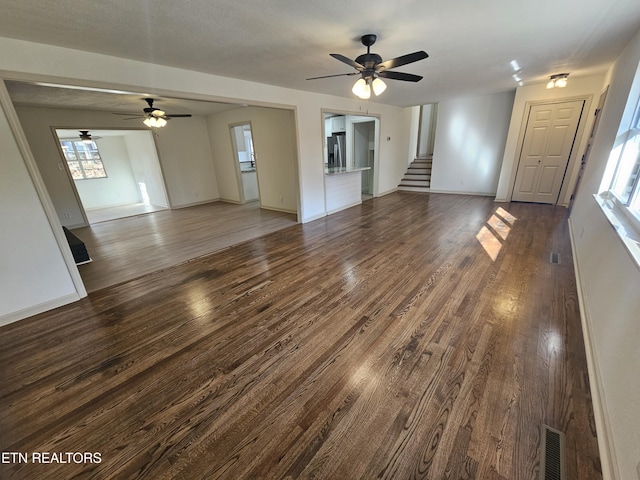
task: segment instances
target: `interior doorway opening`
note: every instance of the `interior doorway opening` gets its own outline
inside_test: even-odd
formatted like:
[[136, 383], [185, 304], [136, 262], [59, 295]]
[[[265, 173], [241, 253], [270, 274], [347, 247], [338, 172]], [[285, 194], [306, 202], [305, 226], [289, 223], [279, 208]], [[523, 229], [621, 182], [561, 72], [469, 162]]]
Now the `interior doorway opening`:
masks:
[[72, 181], [77, 199], [82, 208], [86, 224], [90, 224], [167, 209], [169, 204], [152, 133], [146, 130], [90, 130], [83, 129], [54, 129], [58, 139], [61, 155], [60, 170], [66, 170]]
[[364, 120], [362, 121], [357, 121], [353, 123], [353, 143], [354, 167], [357, 169], [363, 169], [361, 173], [362, 177], [362, 192], [363, 200], [368, 199], [373, 197], [373, 180], [375, 147], [375, 120]]
[[437, 120], [438, 104], [426, 104], [420, 106], [420, 116], [418, 128], [418, 138], [416, 156], [418, 158], [429, 158], [433, 156], [435, 140], [435, 135]]
[[334, 169], [340, 169], [346, 171], [361, 171], [361, 192], [363, 201], [370, 199], [378, 195], [377, 167], [379, 160], [379, 118], [374, 116], [344, 114], [324, 112], [324, 134], [325, 138], [324, 151], [324, 161], [325, 173]]
[[236, 163], [239, 182], [239, 190], [241, 194], [241, 203], [259, 201], [260, 198], [257, 171], [257, 165], [251, 123], [247, 122], [230, 126], [231, 141]]

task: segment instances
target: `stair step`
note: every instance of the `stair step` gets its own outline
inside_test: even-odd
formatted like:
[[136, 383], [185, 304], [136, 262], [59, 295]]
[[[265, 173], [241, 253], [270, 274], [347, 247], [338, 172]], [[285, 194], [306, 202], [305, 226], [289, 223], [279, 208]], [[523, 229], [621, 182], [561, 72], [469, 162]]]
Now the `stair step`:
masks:
[[425, 193], [430, 191], [431, 190], [427, 187], [420, 187], [406, 186], [400, 185], [398, 188], [399, 191], [421, 192]]
[[428, 180], [421, 181], [417, 180], [404, 180], [404, 179], [400, 182], [400, 186], [414, 186], [429, 187], [430, 185], [430, 181]]
[[416, 174], [408, 173], [404, 175], [403, 180], [420, 180], [424, 181], [426, 180], [430, 180], [431, 176], [430, 174]]
[[405, 174], [398, 186], [398, 190], [402, 191], [421, 192], [429, 192], [432, 166], [432, 156], [425, 157], [416, 157], [413, 162], [409, 165]]

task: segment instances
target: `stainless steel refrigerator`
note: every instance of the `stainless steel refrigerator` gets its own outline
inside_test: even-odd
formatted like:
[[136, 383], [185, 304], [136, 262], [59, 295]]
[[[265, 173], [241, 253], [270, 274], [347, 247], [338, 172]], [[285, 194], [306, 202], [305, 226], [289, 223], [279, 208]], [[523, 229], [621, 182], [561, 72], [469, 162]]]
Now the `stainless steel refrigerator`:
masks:
[[334, 133], [333, 135], [327, 138], [328, 167], [346, 167], [345, 146], [345, 139], [346, 137], [344, 133]]

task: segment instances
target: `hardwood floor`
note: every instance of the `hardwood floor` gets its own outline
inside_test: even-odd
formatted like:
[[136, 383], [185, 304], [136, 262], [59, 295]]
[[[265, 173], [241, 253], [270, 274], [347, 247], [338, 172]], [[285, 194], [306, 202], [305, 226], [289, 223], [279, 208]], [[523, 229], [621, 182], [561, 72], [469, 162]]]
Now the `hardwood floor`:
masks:
[[135, 216], [168, 209], [165, 207], [161, 207], [149, 204], [139, 203], [131, 204], [94, 209], [89, 209], [85, 211], [88, 220], [90, 224], [98, 223], [128, 217]]
[[93, 262], [78, 267], [87, 292], [92, 292], [202, 256], [298, 223], [295, 214], [260, 209], [258, 202], [237, 205], [221, 202], [216, 202], [182, 209], [157, 211], [152, 214], [127, 217], [72, 230], [85, 244]]
[[[565, 209], [535, 204], [497, 204], [487, 197], [395, 193], [304, 225], [296, 225], [210, 255], [96, 292], [78, 303], [0, 328], [1, 383], [0, 446], [3, 452], [27, 452], [29, 463], [0, 464], [1, 478], [288, 479], [538, 479], [541, 422], [566, 433], [566, 478], [588, 480], [601, 478]], [[101, 463], [31, 463], [32, 452], [99, 452]], [[550, 254], [558, 253], [559, 264], [550, 263]]]

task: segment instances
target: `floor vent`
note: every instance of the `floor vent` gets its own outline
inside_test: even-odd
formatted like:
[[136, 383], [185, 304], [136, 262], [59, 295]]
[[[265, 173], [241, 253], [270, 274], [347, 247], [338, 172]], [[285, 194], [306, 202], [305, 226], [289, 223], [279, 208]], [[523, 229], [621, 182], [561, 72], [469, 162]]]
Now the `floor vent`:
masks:
[[563, 433], [548, 426], [543, 424], [542, 426], [541, 447], [541, 457], [540, 480], [565, 480], [564, 463], [564, 457], [565, 439]]
[[552, 252], [550, 255], [550, 263], [555, 264], [560, 264], [560, 257], [558, 253], [556, 252]]

